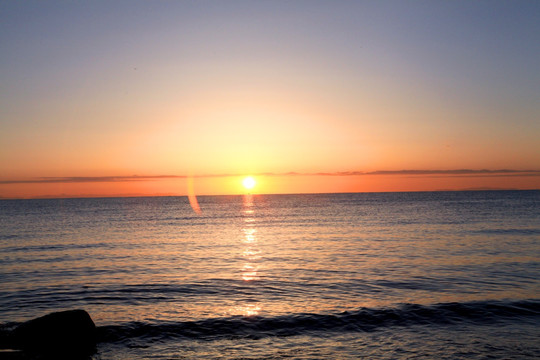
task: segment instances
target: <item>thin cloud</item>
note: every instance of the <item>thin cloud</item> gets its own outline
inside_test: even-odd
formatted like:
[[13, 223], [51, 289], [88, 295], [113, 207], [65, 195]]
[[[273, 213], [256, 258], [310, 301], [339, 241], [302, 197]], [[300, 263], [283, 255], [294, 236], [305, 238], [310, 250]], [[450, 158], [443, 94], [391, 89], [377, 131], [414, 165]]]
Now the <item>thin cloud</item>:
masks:
[[495, 177], [518, 176], [540, 176], [540, 170], [524, 170], [502, 169], [496, 170], [478, 169], [456, 169], [454, 170], [408, 170], [386, 171], [376, 171], [364, 173], [364, 175], [392, 175], [429, 176], [444, 177], [448, 176], [471, 177]]
[[540, 176], [540, 170], [518, 170], [508, 169], [492, 170], [482, 169], [478, 170], [472, 169], [458, 169], [454, 170], [398, 170], [362, 171], [353, 171], [331, 172], [303, 173], [290, 172], [288, 173], [280, 173], [266, 174], [264, 175], [279, 176], [358, 176], [381, 175], [406, 175], [457, 176], [492, 177], [511, 176]]
[[[540, 170], [525, 170], [503, 169], [495, 170], [481, 169], [477, 170], [473, 169], [456, 169], [454, 170], [400, 170], [360, 171], [327, 172], [305, 173], [294, 172], [276, 173], [263, 173], [253, 174], [257, 176], [359, 176], [384, 175], [391, 176], [395, 175], [424, 176], [449, 176], [472, 177], [496, 177], [519, 176], [540, 176]], [[142, 175], [120, 176], [71, 177], [44, 177], [25, 179], [16, 179], [0, 180], [0, 184], [4, 185], [15, 184], [38, 184], [61, 183], [109, 183], [126, 182], [149, 181], [156, 181], [168, 179], [206, 178], [243, 176], [245, 174], [205, 174], [192, 176], [184, 175]]]
[[28, 179], [14, 180], [1, 180], [0, 184], [36, 184], [59, 183], [92, 183], [115, 182], [147, 181], [180, 178], [185, 178], [188, 176], [172, 175], [167, 175], [145, 176], [133, 175], [131, 176], [107, 176], [85, 177], [44, 177]]
[[504, 169], [494, 170], [482, 169], [478, 170], [472, 169], [459, 169], [455, 170], [409, 170], [387, 171], [375, 171], [366, 174], [379, 175], [447, 175], [494, 175], [498, 176], [505, 175], [523, 175], [528, 174], [535, 175], [540, 175], [540, 171], [536, 170], [522, 170]]

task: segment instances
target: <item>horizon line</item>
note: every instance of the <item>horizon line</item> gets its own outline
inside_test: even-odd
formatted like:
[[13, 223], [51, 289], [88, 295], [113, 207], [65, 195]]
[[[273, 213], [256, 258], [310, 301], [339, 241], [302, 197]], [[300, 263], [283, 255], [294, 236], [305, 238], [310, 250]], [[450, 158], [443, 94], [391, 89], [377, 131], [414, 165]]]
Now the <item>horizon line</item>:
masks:
[[[358, 171], [318, 172], [309, 173], [295, 172], [288, 172], [278, 173], [268, 172], [248, 174], [252, 176], [270, 176], [274, 177], [285, 176], [359, 176], [382, 175], [409, 175], [413, 176], [420, 175], [429, 175], [439, 177], [497, 177], [520, 176], [540, 176], [540, 170], [496, 169], [498, 170], [480, 169], [427, 170], [392, 170]], [[25, 184], [69, 183], [93, 183], [147, 181], [153, 181], [167, 179], [208, 178], [223, 177], [239, 177], [249, 175], [247, 174], [205, 174], [201, 175], [154, 175], [88, 176], [48, 177], [37, 177], [0, 180], [0, 185]]]

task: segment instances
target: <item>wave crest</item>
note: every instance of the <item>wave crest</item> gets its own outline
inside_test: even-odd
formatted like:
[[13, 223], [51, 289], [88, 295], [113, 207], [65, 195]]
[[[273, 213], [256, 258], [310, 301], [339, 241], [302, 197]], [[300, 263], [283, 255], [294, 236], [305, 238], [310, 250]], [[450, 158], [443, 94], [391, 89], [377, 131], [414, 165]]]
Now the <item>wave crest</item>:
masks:
[[348, 332], [371, 331], [384, 327], [422, 325], [442, 325], [466, 323], [490, 323], [517, 319], [537, 321], [540, 316], [540, 300], [523, 300], [510, 302], [494, 301], [487, 301], [463, 303], [442, 303], [429, 306], [413, 304], [404, 304], [394, 308], [371, 309], [363, 308], [357, 311], [332, 314], [297, 314], [273, 317], [235, 317], [208, 319], [196, 321], [152, 323], [134, 322], [124, 324], [98, 327], [98, 336], [101, 342], [115, 342], [135, 338], [191, 338], [208, 339], [241, 337], [252, 338], [260, 338], [270, 336], [290, 336], [323, 331]]

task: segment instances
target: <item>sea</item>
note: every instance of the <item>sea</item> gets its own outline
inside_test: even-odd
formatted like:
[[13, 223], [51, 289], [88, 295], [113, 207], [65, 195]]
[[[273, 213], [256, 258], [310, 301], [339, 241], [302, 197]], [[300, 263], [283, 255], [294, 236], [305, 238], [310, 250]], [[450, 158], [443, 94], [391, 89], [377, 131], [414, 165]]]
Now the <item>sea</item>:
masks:
[[6, 331], [25, 321], [59, 310], [85, 309], [97, 325], [98, 344], [92, 359], [540, 359], [540, 191], [464, 191], [460, 192], [428, 192], [212, 196], [198, 196], [201, 213], [194, 212], [187, 197], [155, 197], [0, 200], [0, 328]]

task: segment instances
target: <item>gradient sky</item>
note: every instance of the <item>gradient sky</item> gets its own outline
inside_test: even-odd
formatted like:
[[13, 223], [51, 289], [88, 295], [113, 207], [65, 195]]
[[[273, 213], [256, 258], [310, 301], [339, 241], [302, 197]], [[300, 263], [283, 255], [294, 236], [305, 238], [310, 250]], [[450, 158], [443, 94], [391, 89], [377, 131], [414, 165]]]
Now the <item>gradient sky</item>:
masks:
[[256, 192], [398, 191], [485, 188], [540, 188], [540, 1], [244, 1], [0, 1], [0, 197], [187, 194], [186, 176], [193, 176], [198, 194], [241, 193], [240, 177], [251, 174], [257, 178]]

